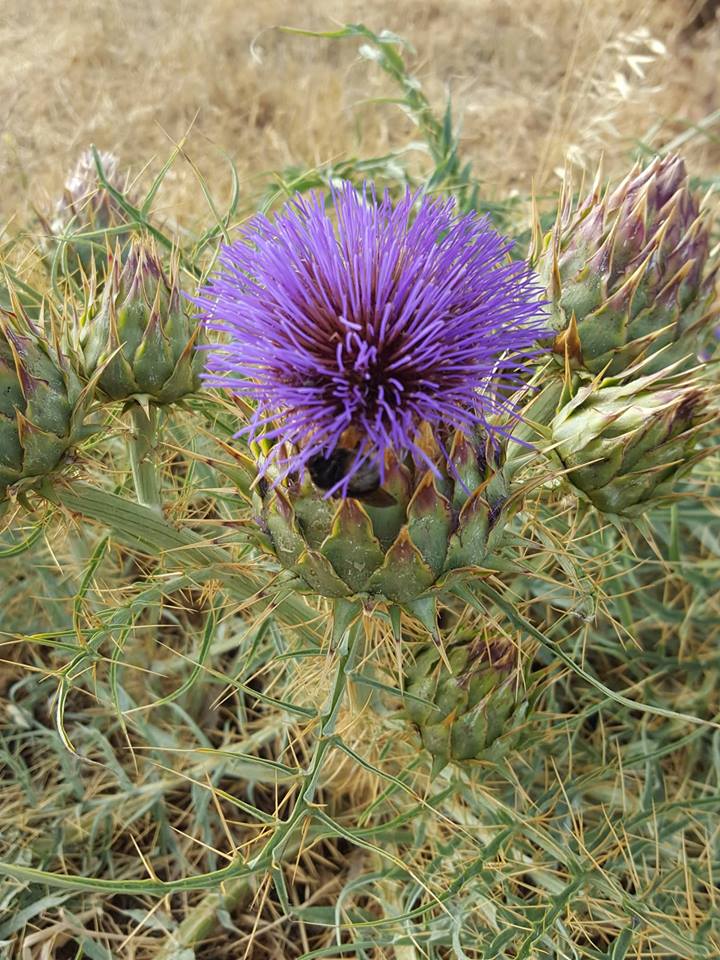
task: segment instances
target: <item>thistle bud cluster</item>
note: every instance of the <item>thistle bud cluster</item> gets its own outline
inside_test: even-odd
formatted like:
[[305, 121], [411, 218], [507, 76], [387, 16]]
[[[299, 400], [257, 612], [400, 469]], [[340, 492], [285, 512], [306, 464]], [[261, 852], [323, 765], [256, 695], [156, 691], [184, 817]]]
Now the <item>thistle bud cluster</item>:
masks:
[[675, 482], [696, 460], [714, 427], [717, 392], [716, 379], [705, 362], [708, 343], [714, 339], [720, 305], [717, 294], [720, 259], [711, 244], [712, 217], [691, 187], [682, 158], [671, 156], [656, 159], [643, 169], [638, 164], [615, 189], [601, 190], [599, 175], [589, 195], [575, 207], [566, 189], [555, 224], [536, 259], [550, 296], [554, 351], [564, 359], [564, 384], [556, 407], [547, 419], [552, 449], [572, 487], [602, 511], [623, 516], [636, 516], [672, 493]]
[[84, 153], [68, 180], [48, 228], [44, 252], [71, 282], [66, 285], [62, 304], [48, 294], [41, 309], [34, 298], [28, 308], [22, 285], [14, 285], [12, 270], [7, 272], [0, 320], [0, 503], [36, 484], [67, 461], [75, 445], [97, 427], [87, 426], [92, 412], [106, 402], [137, 399], [143, 406], [172, 404], [198, 389], [204, 356], [197, 348], [202, 329], [191, 303], [181, 289], [177, 257], [166, 270], [150, 237], [138, 234], [131, 240], [120, 199], [99, 180], [97, 160], [107, 182], [122, 194], [124, 187], [114, 155]]
[[[260, 215], [249, 222], [243, 239], [222, 249], [217, 273], [195, 298], [207, 327], [223, 335], [208, 353], [209, 384], [230, 389], [256, 410], [247, 430], [251, 444], [263, 437], [265, 490], [259, 509], [270, 548], [305, 588], [331, 596], [366, 594], [414, 604], [452, 571], [483, 564], [516, 502], [504, 464], [509, 425], [524, 413], [513, 392], [526, 382], [525, 371], [547, 348], [564, 355], [565, 382], [540, 423], [570, 483], [602, 511], [634, 516], [668, 493], [707, 437], [715, 393], [698, 361], [717, 324], [716, 284], [720, 262], [711, 247], [711, 219], [691, 187], [682, 159], [668, 156], [636, 168], [614, 189], [602, 190], [598, 182], [578, 205], [565, 192], [554, 227], [533, 255], [549, 300], [529, 267], [508, 257], [511, 245], [475, 214], [460, 215], [452, 203], [408, 192], [399, 201], [345, 184], [326, 198], [295, 198], [272, 220]], [[149, 237], [115, 244], [97, 297], [91, 297], [73, 337], [72, 361], [48, 341], [19, 310], [1, 323], [0, 361], [7, 386], [2, 397], [2, 489], [55, 467], [77, 436], [78, 398], [160, 405], [176, 403], [199, 389], [205, 352], [197, 348], [203, 327], [180, 287], [178, 260], [164, 264]], [[82, 223], [103, 236], [106, 251], [121, 225], [121, 203], [97, 180], [96, 155], [85, 154], [69, 179], [54, 222], [59, 229]], [[116, 160], [100, 155], [107, 183], [119, 178]]]
[[[396, 638], [408, 616], [433, 636], [403, 675], [405, 708], [438, 772], [448, 764], [501, 759], [527, 718], [529, 688], [512, 645], [453, 634], [446, 647], [439, 640], [438, 615], [477, 590], [492, 597], [486, 577], [507, 567], [507, 547], [522, 542], [512, 529], [523, 493], [509, 447], [527, 446], [533, 430], [547, 441], [543, 451], [581, 497], [608, 515], [633, 518], [674, 493], [676, 481], [701, 457], [716, 418], [717, 387], [701, 359], [717, 324], [719, 259], [711, 246], [711, 223], [678, 157], [660, 158], [606, 192], [597, 184], [577, 206], [565, 191], [553, 229], [536, 248], [532, 265], [511, 257], [512, 245], [483, 216], [458, 210], [454, 201], [407, 190], [399, 199], [348, 183], [312, 197], [295, 197], [273, 219], [260, 214], [247, 223], [242, 238], [221, 248], [216, 272], [192, 299], [182, 292], [178, 257], [164, 263], [150, 237], [128, 235], [115, 191], [101, 188], [118, 176], [114, 158], [104, 157], [106, 184], [97, 181], [94, 156], [86, 155], [70, 179], [50, 230], [72, 253], [79, 281], [59, 285], [71, 298], [79, 285], [87, 292], [82, 309], [64, 308], [65, 336], [53, 336], [18, 305], [0, 315], [0, 502], [34, 485], [60, 467], [87, 431], [91, 411], [118, 402], [134, 421], [127, 453], [139, 503], [163, 512], [155, 458], [159, 409], [199, 391], [206, 356], [208, 385], [230, 390], [249, 417], [242, 432], [259, 461], [253, 495], [258, 529], [255, 540], [296, 590], [325, 597], [336, 611], [383, 608]], [[207, 353], [200, 340], [206, 328], [220, 335]], [[101, 278], [93, 255], [100, 239], [105, 265]]]

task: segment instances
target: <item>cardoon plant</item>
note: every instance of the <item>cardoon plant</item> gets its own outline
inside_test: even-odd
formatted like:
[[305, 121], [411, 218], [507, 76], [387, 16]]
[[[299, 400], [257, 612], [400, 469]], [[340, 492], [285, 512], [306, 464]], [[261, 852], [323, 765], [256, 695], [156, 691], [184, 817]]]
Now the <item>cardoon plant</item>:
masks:
[[[537, 279], [483, 217], [459, 212], [485, 202], [453, 135], [449, 111], [440, 122], [404, 68], [398, 38], [355, 25], [332, 35], [357, 37], [396, 80], [434, 162], [422, 192], [380, 196], [342, 181], [368, 171], [395, 185], [402, 154], [285, 173], [300, 190], [333, 183], [328, 196], [296, 197], [275, 216], [252, 218], [234, 244], [216, 250], [243, 201], [234, 187], [225, 213], [217, 209], [214, 185], [200, 181], [213, 218], [198, 235], [152, 208], [170, 164], [162, 166], [141, 203], [108, 189], [131, 222], [70, 226], [59, 241], [50, 279], [28, 261], [25, 237], [0, 249], [0, 497], [19, 501], [0, 521], [0, 639], [9, 685], [0, 746], [10, 775], [0, 854], [6, 938], [59, 930], [68, 955], [128, 946], [151, 915], [161, 920], [135, 948], [160, 960], [197, 955], [347, 955], [569, 957], [718, 956], [712, 913], [712, 858], [717, 768], [710, 761], [720, 707], [714, 670], [718, 548], [711, 530], [718, 474], [709, 460], [691, 496], [634, 528], [628, 520], [674, 491], [674, 481], [711, 445], [713, 364], [694, 361], [715, 321], [708, 224], [678, 162], [663, 160], [575, 210], [563, 204]], [[106, 260], [63, 278], [77, 229]], [[106, 922], [81, 891], [147, 906]], [[196, 349], [204, 330], [180, 280], [198, 302], [215, 343]], [[216, 262], [218, 269], [199, 294], [186, 285]], [[513, 224], [518, 206], [500, 199], [493, 208]], [[215, 390], [199, 391], [205, 360]], [[79, 922], [56, 924], [59, 907]], [[71, 455], [89, 427], [94, 439]]]

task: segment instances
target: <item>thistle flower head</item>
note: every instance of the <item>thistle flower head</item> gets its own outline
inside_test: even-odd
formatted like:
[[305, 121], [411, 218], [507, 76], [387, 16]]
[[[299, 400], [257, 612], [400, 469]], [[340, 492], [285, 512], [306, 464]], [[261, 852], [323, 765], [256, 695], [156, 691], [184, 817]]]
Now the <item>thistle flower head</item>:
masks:
[[242, 239], [222, 249], [219, 271], [197, 298], [209, 327], [227, 335], [226, 341], [212, 346], [208, 366], [210, 383], [230, 389], [256, 404], [249, 435], [279, 441], [270, 456], [286, 471], [301, 469], [314, 455], [329, 455], [349, 429], [358, 436], [355, 460], [339, 489], [368, 460], [383, 466], [386, 451], [424, 456], [418, 445], [418, 428], [425, 421], [439, 439], [445, 429], [504, 431], [487, 420], [507, 407], [505, 392], [519, 382], [523, 360], [536, 352], [536, 341], [545, 328], [540, 289], [523, 263], [508, 260], [511, 244], [492, 229], [487, 219], [472, 213], [459, 217], [453, 200], [433, 199], [409, 192], [395, 205], [387, 193], [380, 199], [367, 186], [360, 194], [348, 183], [333, 191], [331, 206], [320, 196], [292, 199], [272, 221], [261, 215], [249, 222]]

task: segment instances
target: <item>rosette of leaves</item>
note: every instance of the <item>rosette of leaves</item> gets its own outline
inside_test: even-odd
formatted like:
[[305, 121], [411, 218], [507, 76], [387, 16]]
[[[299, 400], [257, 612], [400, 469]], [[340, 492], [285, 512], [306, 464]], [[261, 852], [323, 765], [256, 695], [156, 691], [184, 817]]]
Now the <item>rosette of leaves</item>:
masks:
[[191, 303], [183, 294], [180, 286], [177, 263], [173, 262], [166, 274], [153, 243], [148, 238], [141, 237], [134, 240], [124, 262], [117, 250], [112, 258], [99, 307], [88, 311], [84, 321], [82, 335], [85, 370], [88, 376], [97, 375], [97, 388], [111, 400], [144, 399], [157, 404], [171, 404], [198, 390], [204, 355], [197, 348], [202, 329], [195, 317]]
[[534, 255], [551, 299], [551, 323], [556, 332], [554, 350], [567, 357], [574, 368], [583, 367], [593, 373], [617, 374], [644, 360], [647, 374], [681, 363], [688, 369], [694, 366], [713, 332], [718, 317], [717, 284], [719, 259], [711, 244], [711, 214], [690, 187], [685, 165], [679, 156], [658, 157], [644, 169], [639, 163], [615, 189], [601, 189], [599, 177], [589, 195], [573, 205], [569, 184], [561, 200], [555, 224]]
[[0, 311], [0, 505], [12, 487], [21, 494], [58, 469], [74, 446], [91, 432], [83, 423], [92, 395], [92, 387], [84, 385], [68, 359], [44, 333], [39, 323], [35, 325], [16, 302], [14, 312]]

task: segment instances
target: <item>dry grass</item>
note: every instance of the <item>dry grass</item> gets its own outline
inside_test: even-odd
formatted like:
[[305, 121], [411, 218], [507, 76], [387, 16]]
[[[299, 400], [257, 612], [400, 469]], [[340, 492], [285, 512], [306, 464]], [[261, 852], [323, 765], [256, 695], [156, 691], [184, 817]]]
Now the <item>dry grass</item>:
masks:
[[[0, 179], [0, 218], [25, 218], [30, 209], [56, 193], [77, 152], [91, 141], [117, 152], [136, 174], [152, 157], [163, 158], [192, 124], [190, 151], [219, 193], [228, 179], [223, 151], [234, 160], [251, 195], [265, 172], [293, 163], [310, 165], [359, 152], [365, 155], [407, 142], [410, 124], [393, 106], [361, 105], [365, 98], [395, 95], [387, 79], [358, 57], [356, 46], [290, 36], [275, 29], [280, 24], [331, 30], [335, 23], [364, 21], [375, 30], [387, 27], [410, 39], [417, 51], [411, 63], [438, 107], [449, 89], [462, 124], [465, 155], [473, 160], [491, 198], [514, 188], [527, 192], [534, 177], [539, 189], [551, 188], [566, 156], [591, 168], [602, 151], [610, 170], [622, 165], [639, 140], [659, 147], [718, 108], [719, 26], [683, 31], [700, 4], [684, 0], [610, 0], [602, 3], [577, 0], [456, 0], [451, 4], [413, 0], [316, 0], [302, 5], [276, 0], [255, 3], [232, 0], [69, 0], [51, 7], [43, 0], [3, 0], [0, 12], [0, 45], [4, 60], [0, 76]], [[190, 168], [177, 166], [167, 179], [162, 202], [183, 222], [207, 215]], [[695, 171], [708, 170], [717, 157], [717, 147], [703, 135], [689, 145]]]

